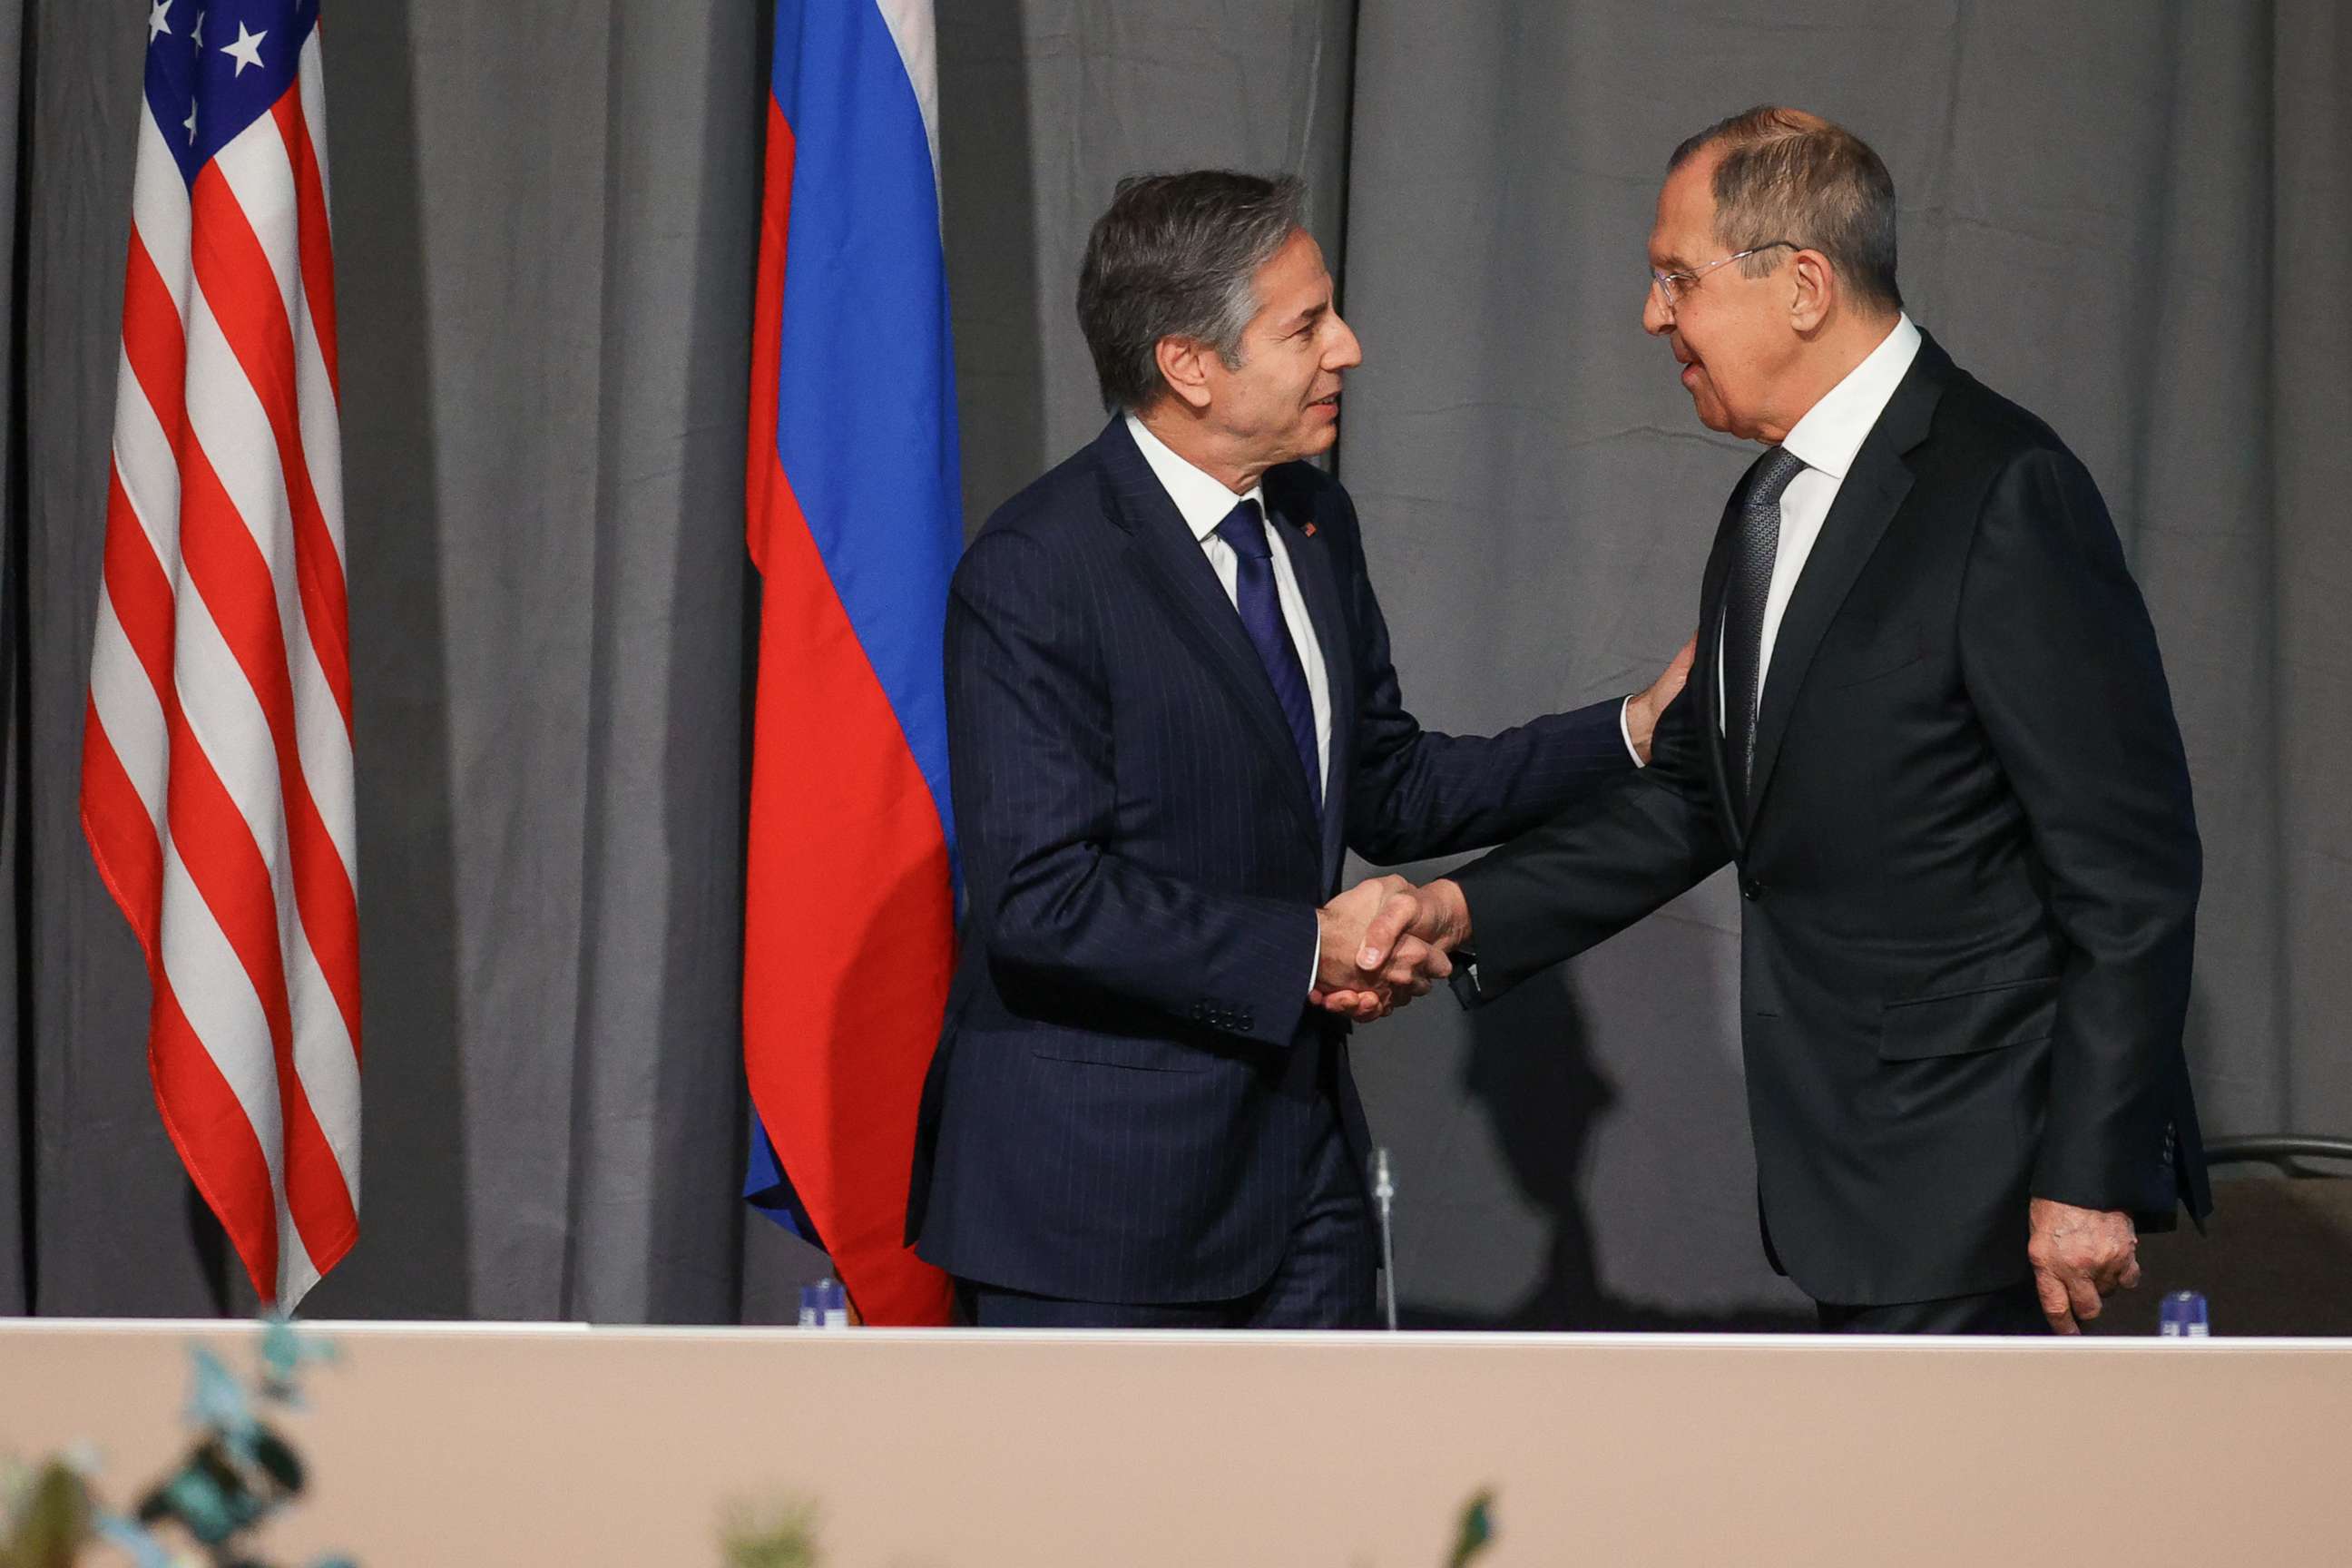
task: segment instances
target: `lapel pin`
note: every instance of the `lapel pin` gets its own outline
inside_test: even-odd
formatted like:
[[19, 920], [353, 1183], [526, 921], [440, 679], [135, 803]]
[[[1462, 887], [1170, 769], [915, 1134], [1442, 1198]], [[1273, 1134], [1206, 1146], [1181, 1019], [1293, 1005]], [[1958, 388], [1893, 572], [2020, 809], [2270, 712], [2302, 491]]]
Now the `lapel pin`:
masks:
[[1302, 524], [1302, 531], [1305, 536], [1310, 538], [1315, 537], [1317, 531], [1316, 526], [1312, 521]]

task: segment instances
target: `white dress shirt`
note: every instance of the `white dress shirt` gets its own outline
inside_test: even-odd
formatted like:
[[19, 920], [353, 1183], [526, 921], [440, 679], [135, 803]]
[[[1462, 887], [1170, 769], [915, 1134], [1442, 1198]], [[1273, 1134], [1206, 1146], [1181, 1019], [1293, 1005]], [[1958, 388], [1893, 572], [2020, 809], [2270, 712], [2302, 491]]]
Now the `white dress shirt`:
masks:
[[1228, 598], [1238, 608], [1238, 563], [1234, 551], [1215, 530], [1240, 500], [1256, 500], [1272, 555], [1272, 565], [1282, 617], [1305, 673], [1313, 712], [1322, 796], [1328, 799], [1330, 770], [1331, 702], [1327, 668], [1280, 528], [1266, 515], [1262, 485], [1239, 495], [1168, 447], [1131, 414], [1125, 422], [1141, 453], [1200, 544]]
[[[1762, 624], [1757, 693], [1759, 710], [1781, 621], [1797, 584], [1860, 446], [1873, 429], [1918, 353], [1922, 334], [1904, 313], [1882, 342], [1801, 417], [1780, 444], [1807, 466], [1788, 485], [1780, 497], [1780, 531]], [[1718, 728], [1725, 728], [1722, 651], [1718, 638]]]

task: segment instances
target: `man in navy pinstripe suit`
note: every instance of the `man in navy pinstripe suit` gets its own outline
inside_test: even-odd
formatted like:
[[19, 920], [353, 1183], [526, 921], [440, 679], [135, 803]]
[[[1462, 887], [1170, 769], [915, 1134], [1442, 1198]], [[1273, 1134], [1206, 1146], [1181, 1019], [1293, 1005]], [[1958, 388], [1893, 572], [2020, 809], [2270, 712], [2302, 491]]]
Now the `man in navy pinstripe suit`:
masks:
[[1000, 509], [972, 543], [954, 578], [945, 645], [953, 802], [970, 899], [961, 962], [924, 1098], [907, 1229], [919, 1254], [956, 1276], [973, 1322], [1011, 1327], [1363, 1327], [1371, 1319], [1376, 1268], [1364, 1173], [1370, 1144], [1339, 1017], [1312, 1003], [1332, 990], [1359, 994], [1358, 1019], [1375, 1017], [1445, 975], [1447, 959], [1410, 940], [1373, 975], [1356, 967], [1367, 925], [1403, 884], [1385, 878], [1334, 900], [1345, 849], [1391, 864], [1489, 845], [1531, 827], [1644, 755], [1656, 714], [1680, 688], [1687, 653], [1647, 691], [1478, 739], [1425, 732], [1404, 709], [1347, 493], [1304, 460], [1334, 444], [1341, 377], [1361, 359], [1315, 243], [1300, 226], [1297, 182], [1198, 172], [1127, 180], [1091, 236], [1079, 286], [1079, 312], [1112, 420], [1097, 439]]

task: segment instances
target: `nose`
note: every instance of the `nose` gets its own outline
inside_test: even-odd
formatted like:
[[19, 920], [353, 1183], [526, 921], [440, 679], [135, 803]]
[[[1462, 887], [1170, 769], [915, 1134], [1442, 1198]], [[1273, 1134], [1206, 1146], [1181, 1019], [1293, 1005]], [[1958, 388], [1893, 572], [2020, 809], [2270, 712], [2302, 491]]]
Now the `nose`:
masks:
[[1333, 329], [1324, 360], [1324, 368], [1336, 371], [1352, 368], [1360, 364], [1363, 357], [1360, 342], [1350, 327], [1334, 311], [1329, 319]]
[[1654, 279], [1645, 293], [1642, 318], [1643, 329], [1649, 335], [1663, 336], [1673, 329], [1674, 322], [1673, 311], [1665, 302], [1660, 288]]

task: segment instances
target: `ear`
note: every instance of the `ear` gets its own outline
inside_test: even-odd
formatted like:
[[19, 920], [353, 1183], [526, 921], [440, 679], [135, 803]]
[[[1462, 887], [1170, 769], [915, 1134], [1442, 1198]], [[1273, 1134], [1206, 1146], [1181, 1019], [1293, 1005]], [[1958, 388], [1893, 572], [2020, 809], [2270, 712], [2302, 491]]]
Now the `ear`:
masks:
[[1211, 398], [1206, 361], [1215, 351], [1195, 339], [1175, 336], [1161, 337], [1155, 346], [1155, 361], [1171, 394], [1196, 410], [1206, 410]]
[[1796, 252], [1790, 270], [1792, 290], [1790, 308], [1791, 327], [1799, 333], [1808, 335], [1816, 331], [1830, 315], [1839, 295], [1839, 280], [1828, 258], [1817, 250], [1802, 249]]

